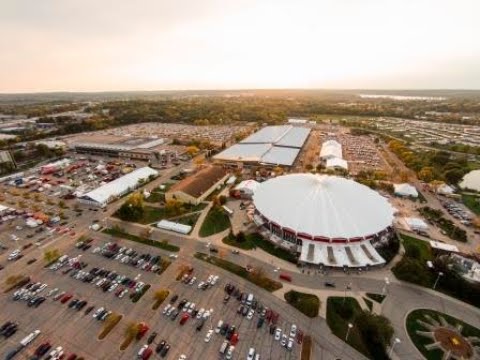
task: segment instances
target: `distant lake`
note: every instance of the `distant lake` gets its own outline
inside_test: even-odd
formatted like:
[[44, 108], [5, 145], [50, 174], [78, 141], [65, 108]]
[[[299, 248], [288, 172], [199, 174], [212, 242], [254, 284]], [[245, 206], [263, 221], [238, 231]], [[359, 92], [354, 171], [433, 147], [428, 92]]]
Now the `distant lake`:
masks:
[[480, 170], [472, 170], [472, 171], [465, 175], [463, 179], [459, 184], [461, 188], [466, 188], [471, 189], [476, 191], [480, 191]]

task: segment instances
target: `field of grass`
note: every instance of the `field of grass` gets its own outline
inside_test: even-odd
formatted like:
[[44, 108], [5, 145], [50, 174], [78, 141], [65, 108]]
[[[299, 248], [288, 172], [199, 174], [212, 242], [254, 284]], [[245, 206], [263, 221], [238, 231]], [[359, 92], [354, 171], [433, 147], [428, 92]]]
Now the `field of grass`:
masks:
[[231, 234], [230, 234], [222, 240], [224, 244], [237, 247], [246, 250], [251, 250], [257, 248], [257, 247], [272, 255], [282, 259], [289, 262], [296, 264], [297, 260], [296, 256], [291, 252], [282, 248], [278, 247], [272, 243], [266, 240], [259, 234], [255, 233], [251, 234], [247, 234], [245, 237], [245, 241], [240, 242]]
[[199, 232], [200, 237], [205, 237], [224, 231], [230, 227], [230, 221], [229, 217], [224, 210], [220, 207], [212, 207], [205, 218]]
[[[354, 324], [355, 318], [362, 310], [356, 299], [349, 297], [345, 298], [345, 306], [343, 297], [329, 297], [327, 300], [327, 323], [333, 333], [338, 337], [344, 341], [345, 339], [348, 327], [348, 323]], [[363, 341], [360, 331], [355, 325], [350, 331], [347, 343], [354, 348], [368, 357], [370, 356], [367, 348]]]
[[480, 337], [480, 330], [458, 319], [437, 311], [426, 309], [416, 309], [407, 316], [406, 322], [406, 326], [408, 334], [414, 344], [427, 360], [442, 360], [443, 353], [439, 350], [429, 351], [424, 346], [432, 342], [432, 340], [415, 334], [417, 330], [424, 331], [426, 330], [416, 321], [420, 319], [425, 321], [425, 315], [431, 316], [434, 319], [438, 320], [438, 316], [444, 317], [447, 322], [452, 325], [461, 324], [463, 327], [462, 334], [466, 337], [472, 336], [473, 337]]
[[312, 318], [318, 316], [320, 305], [320, 300], [316, 295], [294, 291], [294, 289], [284, 294], [284, 297], [287, 302], [288, 303], [307, 316]]
[[279, 289], [283, 287], [283, 286], [280, 282], [273, 280], [262, 274], [258, 274], [258, 276], [253, 273], [249, 273], [245, 268], [236, 264], [219, 258], [214, 256], [210, 256], [206, 254], [197, 252], [194, 257], [198, 259], [209, 263], [224, 269], [253, 283], [258, 286], [263, 288], [268, 291], [272, 292]]
[[173, 252], [177, 252], [181, 249], [178, 246], [170, 244], [166, 241], [158, 241], [144, 238], [140, 237], [130, 234], [124, 232], [118, 229], [112, 228], [102, 230], [102, 232], [113, 236], [118, 237], [132, 241], [155, 247], [165, 250]]
[[472, 195], [462, 194], [462, 200], [465, 206], [469, 208], [472, 212], [478, 215], [480, 214], [480, 198], [474, 195]]

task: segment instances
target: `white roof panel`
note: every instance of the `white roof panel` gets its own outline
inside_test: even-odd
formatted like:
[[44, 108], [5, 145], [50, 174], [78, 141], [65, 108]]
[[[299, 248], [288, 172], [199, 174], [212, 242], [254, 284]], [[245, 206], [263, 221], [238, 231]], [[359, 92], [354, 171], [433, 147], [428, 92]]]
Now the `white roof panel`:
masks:
[[309, 174], [292, 174], [274, 178], [260, 184], [254, 194], [253, 198], [256, 209], [268, 219], [280, 225], [291, 229], [296, 232], [302, 232], [314, 236], [333, 238], [347, 238], [364, 237], [375, 234], [392, 225], [394, 210], [385, 198], [369, 188], [354, 181], [340, 177]]
[[271, 144], [245, 144], [241, 143], [232, 146], [229, 148], [214, 156], [214, 159], [222, 160], [241, 161], [255, 161], [259, 162], [264, 154], [271, 148]]
[[279, 165], [292, 166], [300, 150], [297, 148], [281, 147], [273, 146], [267, 153], [262, 156], [261, 162], [269, 164]]
[[164, 230], [167, 230], [183, 234], [187, 234], [191, 231], [192, 227], [191, 226], [165, 220], [161, 220], [161, 221], [157, 223], [157, 227]]
[[293, 128], [291, 125], [282, 125], [278, 126], [269, 126], [265, 127], [253, 134], [241, 141], [242, 144], [251, 143], [249, 144], [255, 143], [259, 144], [260, 143], [274, 143], [278, 141], [289, 131]]
[[276, 146], [280, 146], [300, 148], [303, 146], [311, 130], [312, 129], [301, 127], [293, 127], [279, 140], [275, 144]]

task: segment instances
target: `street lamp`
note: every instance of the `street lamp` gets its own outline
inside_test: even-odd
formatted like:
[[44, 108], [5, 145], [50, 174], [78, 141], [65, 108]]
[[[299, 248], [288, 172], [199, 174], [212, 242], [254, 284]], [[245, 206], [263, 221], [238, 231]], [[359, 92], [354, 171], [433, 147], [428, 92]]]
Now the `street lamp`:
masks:
[[353, 327], [353, 324], [352, 323], [348, 323], [348, 326], [345, 338], [345, 342], [348, 342], [348, 339], [350, 331]]
[[393, 343], [390, 349], [389, 353], [389, 357], [390, 359], [393, 353], [394, 348], [396, 344], [400, 344], [401, 342], [402, 341], [398, 338], [395, 338]]
[[390, 284], [389, 279], [390, 278], [386, 277], [384, 279], [385, 283], [382, 290], [382, 295], [384, 296], [386, 294], [388, 285]]
[[345, 284], [344, 293], [343, 305], [344, 305], [346, 300], [346, 296], [347, 290], [351, 288], [352, 284], [353, 283], [347, 283], [349, 284]]
[[440, 277], [444, 275], [443, 272], [439, 272], [435, 282], [433, 286], [434, 291], [435, 290], [437, 285], [440, 278]]

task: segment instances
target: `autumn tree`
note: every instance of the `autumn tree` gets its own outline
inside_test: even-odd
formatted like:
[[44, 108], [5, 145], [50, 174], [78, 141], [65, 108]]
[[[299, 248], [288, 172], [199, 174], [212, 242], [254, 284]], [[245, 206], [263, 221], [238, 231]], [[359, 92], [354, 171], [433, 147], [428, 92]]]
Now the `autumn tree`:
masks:
[[131, 194], [127, 200], [121, 206], [118, 211], [118, 215], [122, 220], [129, 221], [136, 221], [140, 220], [143, 216], [145, 211], [144, 207], [143, 196], [140, 192], [136, 192]]

